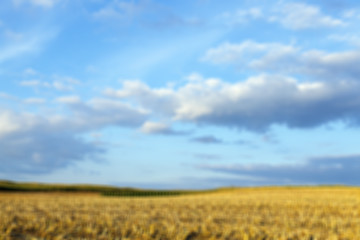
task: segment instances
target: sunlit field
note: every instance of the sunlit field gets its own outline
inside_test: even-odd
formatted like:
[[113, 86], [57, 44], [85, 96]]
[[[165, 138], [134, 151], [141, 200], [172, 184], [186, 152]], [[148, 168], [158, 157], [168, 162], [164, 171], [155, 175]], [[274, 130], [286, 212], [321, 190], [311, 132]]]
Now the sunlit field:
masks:
[[103, 196], [97, 193], [0, 193], [0, 239], [170, 239], [260, 239], [281, 239], [285, 240], [296, 239], [331, 239], [360, 239], [360, 189], [356, 188], [336, 187], [282, 187], [278, 188], [251, 188], [220, 190], [216, 192], [190, 195], [153, 197], [115, 197]]

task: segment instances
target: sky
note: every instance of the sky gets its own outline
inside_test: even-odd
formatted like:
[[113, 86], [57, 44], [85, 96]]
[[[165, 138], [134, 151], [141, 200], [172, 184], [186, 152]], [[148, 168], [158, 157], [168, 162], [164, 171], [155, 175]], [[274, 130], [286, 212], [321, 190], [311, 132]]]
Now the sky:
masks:
[[272, 1], [260, 0], [227, 1], [203, 0], [3, 0], [0, 7], [0, 179], [54, 183], [82, 183], [165, 189], [203, 189], [230, 186], [360, 184], [360, 152], [359, 148], [360, 120], [360, 2], [355, 0]]

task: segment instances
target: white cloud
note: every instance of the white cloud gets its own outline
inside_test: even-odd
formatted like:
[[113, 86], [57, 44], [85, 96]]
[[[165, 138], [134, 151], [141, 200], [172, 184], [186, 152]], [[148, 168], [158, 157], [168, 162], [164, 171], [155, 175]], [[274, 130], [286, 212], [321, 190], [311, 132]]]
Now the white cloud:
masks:
[[21, 86], [25, 86], [29, 87], [27, 86], [33, 86], [31, 87], [35, 86], [39, 86], [42, 85], [41, 81], [37, 80], [24, 80], [26, 81], [21, 81], [20, 84]]
[[202, 81], [203, 80], [203, 76], [201, 74], [194, 72], [195, 73], [191, 73], [188, 77], [187, 75], [186, 80], [190, 81], [194, 81], [194, 82], [198, 81]]
[[35, 116], [32, 114], [26, 114], [26, 113], [19, 115], [14, 114], [13, 112], [8, 110], [0, 109], [0, 138], [6, 135], [11, 134], [15, 132], [27, 130], [31, 128], [36, 125], [37, 120]]
[[191, 81], [176, 89], [165, 88], [153, 89], [143, 83], [137, 82], [126, 82], [121, 90], [113, 90], [110, 95], [135, 102], [141, 107], [150, 110], [154, 116], [166, 116], [174, 121], [181, 121], [250, 129], [256, 131], [265, 129], [274, 124], [283, 124], [293, 127], [312, 127], [338, 120], [347, 120], [352, 119], [357, 122], [360, 120], [360, 98], [358, 94], [360, 83], [351, 80], [333, 81], [302, 82], [292, 78], [279, 75], [261, 75], [234, 83], [228, 83], [218, 79], [205, 79], [195, 82]]
[[66, 83], [76, 85], [81, 83], [80, 80], [76, 79], [72, 77], [66, 76], [62, 76], [54, 75], [53, 78], [57, 81]]
[[157, 133], [165, 133], [169, 131], [170, 129], [170, 128], [167, 124], [158, 122], [153, 122], [147, 121], [142, 125], [141, 130], [144, 133], [150, 134]]
[[1, 112], [0, 115], [0, 137], [8, 133], [15, 131], [20, 128], [19, 124], [16, 123], [12, 118], [12, 117], [9, 112]]
[[217, 47], [209, 49], [202, 58], [203, 61], [211, 62], [217, 64], [225, 63], [242, 62], [248, 62], [250, 58], [260, 57], [264, 53], [275, 54], [292, 53], [296, 51], [294, 47], [290, 45], [285, 45], [277, 43], [260, 43], [248, 40], [238, 44], [224, 43]]
[[55, 81], [53, 82], [49, 85], [47, 86], [51, 86], [60, 91], [69, 91], [73, 90], [72, 86], [68, 85], [67, 85], [64, 83], [59, 81]]
[[[66, 103], [70, 108], [73, 115], [72, 119], [67, 120], [75, 127], [88, 130], [92, 130], [108, 126], [138, 127], [147, 119], [148, 113], [147, 111], [139, 107], [133, 107], [132, 105], [124, 103], [120, 101], [101, 98], [95, 98], [85, 102], [78, 102], [70, 101], [76, 99], [66, 99], [68, 102]], [[62, 99], [63, 104], [65, 99]]]
[[66, 76], [60, 76], [56, 75], [52, 77], [55, 80], [50, 83], [47, 84], [48, 87], [52, 87], [60, 91], [70, 91], [74, 90], [75, 85], [79, 85], [80, 83], [80, 81], [74, 78]]
[[144, 83], [140, 81], [137, 80], [133, 81], [123, 81], [123, 88], [119, 90], [109, 88], [105, 90], [104, 94], [108, 96], [115, 97], [119, 97], [128, 100], [131, 98], [136, 97], [140, 101], [142, 105], [146, 106], [149, 110], [154, 109], [160, 108], [167, 113], [172, 113], [175, 106], [174, 92], [172, 88], [166, 88], [152, 89]]
[[286, 28], [295, 30], [311, 28], [326, 27], [331, 27], [342, 26], [346, 23], [339, 19], [334, 18], [330, 16], [324, 15], [321, 11], [319, 7], [303, 3], [297, 2], [293, 2], [291, 3], [282, 3], [277, 5], [276, 8], [277, 14], [269, 18], [269, 21], [278, 22]]
[[[140, 108], [133, 107], [118, 100], [113, 100], [101, 98], [95, 98], [85, 102], [81, 100], [78, 96], [64, 96], [54, 100], [59, 103], [60, 103], [69, 108], [69, 115], [64, 116], [58, 115], [50, 115], [41, 117], [41, 115], [26, 113], [16, 113], [16, 112], [0, 108], [0, 120], [1, 126], [0, 131], [0, 135], [6, 133], [11, 134], [17, 131], [27, 131], [34, 128], [52, 129], [51, 131], [58, 129], [65, 128], [71, 132], [80, 133], [100, 129], [104, 127], [111, 126], [139, 127], [144, 123], [149, 113]], [[25, 103], [43, 103], [46, 99], [36, 98], [29, 98], [22, 101]]]
[[140, 130], [142, 133], [149, 134], [171, 135], [186, 135], [190, 133], [190, 131], [180, 131], [172, 129], [171, 125], [167, 123], [161, 122], [146, 121], [141, 127]]
[[60, 103], [73, 104], [80, 103], [81, 101], [80, 97], [78, 96], [62, 96], [64, 97], [60, 97], [56, 98], [56, 102]]

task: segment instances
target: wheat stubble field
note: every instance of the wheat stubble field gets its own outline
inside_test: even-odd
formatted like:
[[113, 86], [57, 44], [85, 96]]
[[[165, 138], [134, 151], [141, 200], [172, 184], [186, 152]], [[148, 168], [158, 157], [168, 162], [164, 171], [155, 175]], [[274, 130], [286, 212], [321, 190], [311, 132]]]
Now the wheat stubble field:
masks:
[[0, 239], [170, 239], [252, 239], [256, 240], [273, 239], [285, 240], [304, 239], [314, 240], [329, 239], [360, 239], [360, 189], [347, 187], [270, 187], [268, 188], [251, 188], [229, 189], [216, 192], [190, 195], [159, 197], [108, 197], [95, 193], [0, 193]]

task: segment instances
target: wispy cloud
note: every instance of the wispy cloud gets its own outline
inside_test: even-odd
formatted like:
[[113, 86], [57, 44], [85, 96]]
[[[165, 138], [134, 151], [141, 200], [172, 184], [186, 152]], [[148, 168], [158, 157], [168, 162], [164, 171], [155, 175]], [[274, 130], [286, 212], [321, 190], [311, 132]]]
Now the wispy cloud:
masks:
[[35, 6], [46, 8], [51, 8], [57, 3], [63, 0], [12, 0], [14, 5], [16, 6], [20, 6], [24, 4], [29, 4]]
[[328, 37], [329, 40], [332, 40], [338, 42], [343, 42], [356, 47], [360, 47], [360, 34], [356, 34], [352, 33], [350, 34], [341, 34], [343, 35], [337, 34], [333, 34], [329, 36]]
[[27, 98], [26, 100], [25, 98], [23, 102], [26, 104], [42, 104], [46, 103], [46, 99], [40, 98]]
[[263, 12], [261, 8], [255, 7], [251, 7], [253, 8], [238, 10], [234, 12], [226, 12], [216, 17], [216, 20], [220, 22], [224, 23], [227, 25], [233, 26], [234, 25], [245, 24], [251, 21], [262, 18], [263, 16]]
[[264, 53], [268, 55], [270, 54], [274, 55], [275, 54], [281, 55], [286, 53], [287, 54], [294, 54], [297, 50], [294, 46], [277, 43], [260, 43], [249, 40], [237, 44], [229, 43], [224, 43], [216, 47], [210, 49], [206, 51], [205, 55], [200, 59], [203, 61], [210, 62], [216, 64], [224, 64], [228, 63], [247, 64], [245, 63], [252, 59], [255, 59], [262, 56]]
[[[44, 88], [48, 88], [53, 89], [59, 91], [72, 91], [76, 88], [74, 87], [80, 85], [80, 81], [74, 78], [66, 76], [61, 76], [55, 75], [49, 78], [53, 80], [48, 81], [35, 79], [29, 80], [24, 80], [20, 82], [19, 81], [20, 86], [29, 87]], [[36, 73], [32, 73], [32, 74], [27, 73], [26, 75], [36, 75]]]
[[17, 100], [18, 98], [17, 97], [10, 94], [4, 92], [0, 92], [0, 98], [8, 100]]
[[243, 70], [253, 70], [271, 72], [278, 74], [301, 74], [316, 78], [332, 80], [349, 79], [357, 80], [360, 71], [357, 65], [360, 60], [360, 53], [357, 49], [344, 51], [332, 52], [321, 51], [316, 49], [304, 50], [296, 46], [277, 43], [260, 43], [252, 41], [246, 41], [236, 44], [224, 43], [214, 48], [209, 49], [205, 54], [201, 60], [216, 64], [233, 64], [237, 66], [242, 66]]
[[34, 53], [40, 51], [45, 47], [47, 42], [54, 38], [57, 34], [57, 31], [51, 30], [46, 30], [48, 31], [40, 32], [37, 31], [25, 33], [19, 33], [22, 37], [17, 39], [17, 41], [10, 40], [5, 43], [0, 48], [0, 63], [21, 57], [23, 57], [29, 54]]

